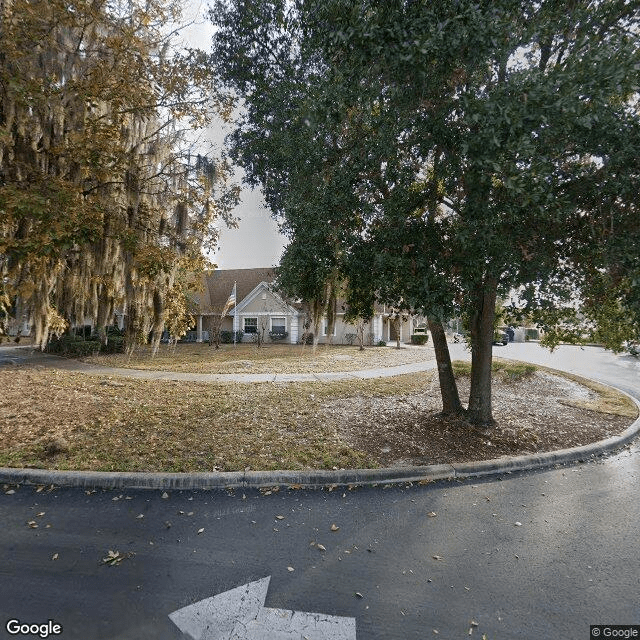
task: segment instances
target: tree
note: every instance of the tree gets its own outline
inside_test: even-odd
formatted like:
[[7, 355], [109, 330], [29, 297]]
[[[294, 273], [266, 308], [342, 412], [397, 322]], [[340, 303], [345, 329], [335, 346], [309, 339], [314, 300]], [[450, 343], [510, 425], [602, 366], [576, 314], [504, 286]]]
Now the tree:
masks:
[[[568, 7], [552, 1], [444, 2], [440, 3], [344, 1], [253, 2], [218, 3], [214, 49], [221, 78], [243, 100], [247, 110], [233, 138], [235, 157], [263, 187], [268, 202], [295, 239], [311, 225], [320, 243], [337, 248], [339, 272], [349, 274], [352, 264], [367, 265], [368, 289], [380, 299], [423, 311], [435, 326], [455, 310], [469, 317], [472, 352], [471, 387], [466, 415], [473, 424], [491, 424], [491, 359], [496, 298], [517, 287], [547, 288], [569, 268], [593, 283], [585, 255], [598, 255], [601, 269], [614, 269], [613, 245], [603, 252], [601, 240], [587, 231], [603, 222], [603, 187], [619, 211], [616, 194], [629, 192], [635, 174], [621, 163], [615, 146], [627, 136], [637, 140], [638, 114], [633, 102], [639, 61], [638, 11], [634, 2], [592, 2], [573, 0]], [[453, 412], [461, 411], [445, 343], [436, 327], [434, 338], [443, 394]], [[636, 211], [627, 197], [623, 220], [632, 222]]]
[[70, 327], [91, 318], [104, 343], [116, 309], [125, 310], [128, 349], [152, 332], [156, 349], [172, 295], [182, 295], [181, 273], [204, 267], [201, 248], [215, 243], [214, 220], [227, 217], [237, 194], [225, 186], [225, 164], [192, 153], [185, 133], [190, 127], [207, 123], [212, 108], [221, 110], [203, 52], [176, 49], [166, 24], [179, 22], [179, 2], [154, 0], [76, 0], [14, 0], [1, 4], [0, 53], [0, 269], [11, 304], [24, 307], [31, 317], [36, 345], [44, 349], [55, 314], [63, 315]]

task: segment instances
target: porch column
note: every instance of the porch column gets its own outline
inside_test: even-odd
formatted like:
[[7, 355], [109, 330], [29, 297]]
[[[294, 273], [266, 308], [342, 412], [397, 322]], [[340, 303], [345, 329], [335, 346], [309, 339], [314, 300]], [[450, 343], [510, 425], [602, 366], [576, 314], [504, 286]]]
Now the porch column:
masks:
[[289, 333], [290, 337], [290, 344], [296, 344], [298, 339], [298, 329], [299, 331], [298, 325], [299, 321], [298, 316], [297, 314], [290, 318], [290, 329]]
[[200, 343], [203, 342], [203, 336], [202, 325], [203, 327], [202, 319], [202, 315], [198, 315], [197, 320], [197, 331], [196, 342]]
[[382, 315], [375, 315], [373, 321], [373, 326], [374, 342], [376, 343], [382, 339], [382, 332], [383, 328], [382, 321]]

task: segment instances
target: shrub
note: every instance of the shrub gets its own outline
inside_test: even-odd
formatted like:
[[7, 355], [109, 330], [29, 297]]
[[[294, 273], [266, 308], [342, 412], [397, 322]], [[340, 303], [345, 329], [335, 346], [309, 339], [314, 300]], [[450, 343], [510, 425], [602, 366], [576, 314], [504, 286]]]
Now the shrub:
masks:
[[91, 339], [92, 329], [91, 325], [85, 325], [81, 327], [75, 327], [73, 330], [74, 335], [84, 340]]
[[101, 353], [124, 353], [124, 336], [116, 334], [110, 335], [108, 333], [108, 340], [106, 345], [101, 345]]
[[376, 346], [381, 347], [385, 347], [387, 345], [386, 341], [382, 340], [379, 340], [376, 344]]
[[429, 338], [428, 334], [413, 334], [411, 337], [411, 343], [415, 345], [424, 345], [428, 342], [428, 338]]
[[289, 335], [288, 332], [274, 332], [270, 331], [269, 336], [270, 340], [274, 341], [278, 341], [286, 339]]
[[[314, 334], [312, 333], [308, 333], [304, 342], [304, 344], [308, 345], [312, 345], [313, 343], [314, 338]], [[302, 344], [302, 340], [304, 336], [303, 335], [300, 339], [300, 344]]]
[[57, 354], [68, 357], [84, 357], [101, 351], [101, 343], [97, 340], [85, 340], [82, 336], [72, 335], [64, 335], [59, 338], [51, 340], [46, 347], [46, 352]]
[[[229, 344], [234, 342], [234, 331], [220, 331], [220, 342], [225, 344]], [[236, 342], [242, 342], [242, 338], [244, 334], [244, 332], [240, 330], [235, 332], [236, 336]]]
[[345, 343], [348, 345], [353, 345], [357, 337], [357, 333], [345, 333], [344, 338]]

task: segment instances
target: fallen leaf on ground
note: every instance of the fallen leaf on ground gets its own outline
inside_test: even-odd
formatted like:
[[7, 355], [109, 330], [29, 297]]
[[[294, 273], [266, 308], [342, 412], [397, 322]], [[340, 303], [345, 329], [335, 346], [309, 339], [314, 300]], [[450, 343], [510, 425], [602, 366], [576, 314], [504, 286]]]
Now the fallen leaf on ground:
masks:
[[430, 517], [436, 517], [437, 515], [437, 513], [432, 511], [427, 514]]
[[330, 530], [334, 532], [338, 531], [340, 527], [335, 524], [332, 524], [330, 528]]
[[437, 555], [433, 555], [432, 558], [435, 560], [442, 560], [445, 559], [441, 556]]
[[51, 559], [52, 560], [57, 560], [59, 558], [59, 554], [58, 553], [54, 553]]
[[197, 531], [198, 535], [203, 533], [205, 529], [203, 528], [201, 528]]
[[128, 552], [127, 554], [122, 554], [118, 551], [109, 550], [107, 556], [102, 559], [102, 564], [107, 564], [111, 566], [115, 566], [120, 564], [123, 560], [131, 557], [136, 554], [132, 552]]

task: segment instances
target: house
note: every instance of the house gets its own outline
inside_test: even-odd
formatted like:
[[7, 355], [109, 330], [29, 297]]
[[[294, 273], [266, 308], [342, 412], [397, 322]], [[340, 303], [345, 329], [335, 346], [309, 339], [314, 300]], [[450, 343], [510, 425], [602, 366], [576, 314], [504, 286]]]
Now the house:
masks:
[[[193, 313], [196, 318], [196, 330], [190, 333], [190, 338], [198, 342], [208, 339], [211, 332], [220, 331], [243, 331], [242, 341], [251, 342], [259, 332], [265, 341], [276, 341], [294, 344], [301, 342], [307, 315], [301, 303], [283, 298], [274, 285], [275, 271], [271, 268], [220, 270], [208, 272], [203, 276], [202, 291], [195, 297]], [[376, 305], [373, 318], [365, 325], [365, 344], [376, 344], [379, 340], [394, 341], [399, 336], [401, 341], [408, 342], [418, 319], [408, 316], [396, 322], [390, 310], [383, 305]], [[318, 339], [318, 343], [351, 344], [356, 342], [357, 329], [355, 325], [344, 321], [345, 312], [343, 303], [339, 299], [336, 320], [332, 337], [327, 335], [328, 323], [324, 317]], [[230, 299], [235, 287], [235, 305]]]

